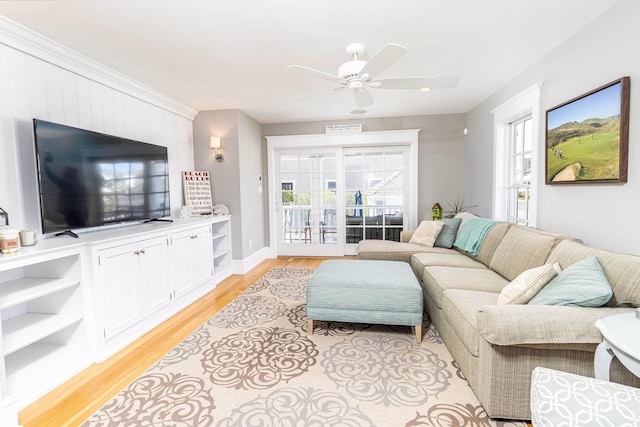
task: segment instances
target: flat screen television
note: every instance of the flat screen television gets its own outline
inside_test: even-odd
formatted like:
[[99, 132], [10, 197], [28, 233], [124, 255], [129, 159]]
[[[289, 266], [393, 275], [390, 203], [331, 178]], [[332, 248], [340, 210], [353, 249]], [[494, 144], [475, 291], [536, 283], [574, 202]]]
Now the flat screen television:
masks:
[[62, 125], [38, 119], [33, 120], [42, 232], [46, 234], [97, 227], [117, 223], [158, 219], [170, 215], [169, 181], [167, 148], [161, 146]]

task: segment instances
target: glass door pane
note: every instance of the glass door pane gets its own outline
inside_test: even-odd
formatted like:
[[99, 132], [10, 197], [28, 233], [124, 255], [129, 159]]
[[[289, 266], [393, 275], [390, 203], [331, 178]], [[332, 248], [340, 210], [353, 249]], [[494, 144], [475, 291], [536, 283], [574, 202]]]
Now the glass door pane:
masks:
[[[336, 153], [317, 153], [280, 154], [279, 159], [279, 170], [280, 192], [279, 199], [281, 203], [280, 222], [281, 236], [278, 253], [284, 255], [336, 255], [337, 237], [336, 208], [337, 192]], [[333, 249], [323, 250], [318, 246], [333, 246]]]
[[344, 155], [345, 235], [347, 244], [355, 244], [364, 239], [391, 240], [400, 241], [400, 232], [403, 228], [404, 196], [404, 187], [403, 183], [405, 158], [404, 150], [390, 147], [384, 149], [372, 151], [366, 150], [346, 150]]

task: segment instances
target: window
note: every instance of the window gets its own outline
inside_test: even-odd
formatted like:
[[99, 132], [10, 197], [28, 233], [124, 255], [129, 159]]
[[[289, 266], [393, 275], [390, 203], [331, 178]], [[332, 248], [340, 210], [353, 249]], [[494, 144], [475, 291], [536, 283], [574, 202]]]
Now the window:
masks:
[[532, 118], [529, 116], [513, 122], [509, 124], [510, 130], [509, 134], [510, 140], [508, 146], [509, 150], [508, 157], [508, 175], [505, 180], [506, 204], [506, 221], [525, 225], [529, 225], [529, 206], [531, 191], [532, 139]]
[[536, 226], [536, 213], [537, 157], [540, 145], [538, 138], [540, 123], [540, 84], [536, 84], [492, 111], [494, 115], [495, 141], [494, 151], [495, 159], [494, 192], [494, 205], [493, 214], [494, 218], [510, 222], [532, 226]]

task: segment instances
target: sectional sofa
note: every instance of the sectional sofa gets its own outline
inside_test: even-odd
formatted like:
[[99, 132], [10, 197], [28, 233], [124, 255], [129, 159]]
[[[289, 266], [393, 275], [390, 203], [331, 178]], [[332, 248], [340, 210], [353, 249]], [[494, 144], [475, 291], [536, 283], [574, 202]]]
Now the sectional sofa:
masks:
[[[530, 418], [530, 393], [532, 370], [538, 366], [590, 377], [594, 377], [594, 351], [603, 338], [594, 325], [596, 320], [614, 314], [631, 312], [640, 305], [640, 257], [593, 248], [567, 237], [516, 224], [498, 223], [489, 230], [476, 256], [456, 248], [428, 247], [410, 242], [412, 231], [403, 231], [400, 242], [366, 240], [359, 242], [358, 259], [404, 261], [411, 265], [423, 289], [425, 311], [433, 323], [490, 417], [526, 420]], [[596, 256], [611, 286], [613, 297], [602, 307], [513, 304], [497, 304], [502, 290], [522, 273], [538, 266], [557, 263], [563, 269], [590, 256]], [[640, 381], [615, 359], [611, 366], [611, 380], [640, 388]]]

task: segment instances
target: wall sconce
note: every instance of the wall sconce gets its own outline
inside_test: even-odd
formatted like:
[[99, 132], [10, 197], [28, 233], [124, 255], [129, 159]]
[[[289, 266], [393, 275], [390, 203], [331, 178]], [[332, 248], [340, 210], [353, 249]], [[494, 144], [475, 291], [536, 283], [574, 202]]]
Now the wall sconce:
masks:
[[215, 157], [216, 161], [221, 162], [224, 160], [224, 156], [220, 153], [218, 151], [221, 147], [221, 138], [218, 136], [211, 136], [210, 139], [210, 148], [214, 150], [215, 152]]

